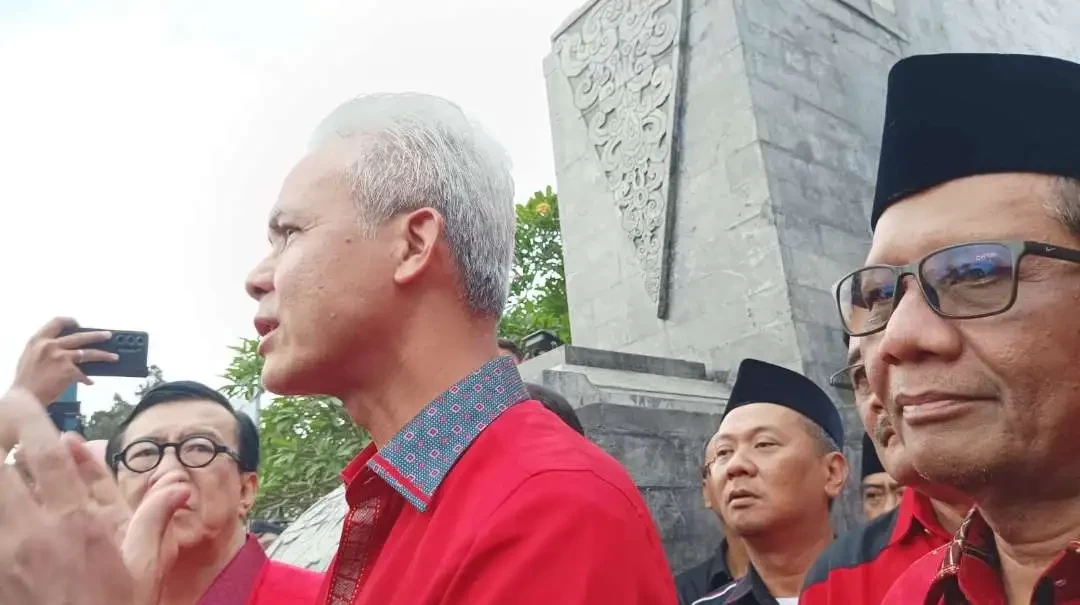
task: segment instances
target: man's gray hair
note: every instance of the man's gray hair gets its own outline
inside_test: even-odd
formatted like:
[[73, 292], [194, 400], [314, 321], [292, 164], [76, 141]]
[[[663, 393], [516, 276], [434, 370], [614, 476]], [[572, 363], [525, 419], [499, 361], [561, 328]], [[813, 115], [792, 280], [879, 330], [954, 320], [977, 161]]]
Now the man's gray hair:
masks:
[[461, 273], [462, 285], [468, 305], [477, 314], [500, 316], [508, 294], [515, 244], [514, 188], [510, 161], [504, 149], [464, 114], [457, 105], [434, 95], [406, 93], [366, 95], [344, 102], [328, 115], [313, 133], [310, 147], [317, 148], [333, 140], [357, 140], [355, 154], [346, 170], [361, 219], [370, 232], [393, 216], [431, 206], [444, 217], [447, 242]]

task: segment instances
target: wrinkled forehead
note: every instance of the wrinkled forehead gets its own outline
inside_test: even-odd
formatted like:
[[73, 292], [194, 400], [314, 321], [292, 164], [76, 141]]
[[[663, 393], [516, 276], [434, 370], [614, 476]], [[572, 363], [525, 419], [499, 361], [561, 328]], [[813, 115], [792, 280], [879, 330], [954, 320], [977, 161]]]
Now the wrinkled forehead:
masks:
[[883, 264], [900, 265], [913, 262], [935, 250], [955, 244], [978, 241], [1047, 239], [1052, 234], [1063, 232], [1064, 227], [1054, 214], [1056, 199], [1053, 177], [1030, 174], [1005, 173], [973, 176], [952, 181], [909, 197], [889, 207], [880, 218], [875, 230], [866, 264]]
[[192, 435], [204, 435], [233, 448], [237, 447], [237, 420], [230, 411], [219, 404], [208, 400], [185, 400], [158, 404], [148, 409], [135, 418], [124, 432], [124, 446], [140, 439], [150, 438], [162, 441], [177, 441]]

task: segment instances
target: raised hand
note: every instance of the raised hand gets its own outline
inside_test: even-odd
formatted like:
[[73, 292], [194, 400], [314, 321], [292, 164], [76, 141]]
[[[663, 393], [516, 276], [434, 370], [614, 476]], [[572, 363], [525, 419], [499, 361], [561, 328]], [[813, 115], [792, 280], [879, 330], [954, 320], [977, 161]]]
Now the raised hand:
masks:
[[[0, 432], [14, 435], [20, 444], [25, 468], [35, 486], [32, 491], [14, 467], [0, 463], [0, 603], [18, 603], [22, 605], [151, 605], [157, 602], [161, 577], [169, 560], [169, 548], [161, 548], [169, 521], [191, 492], [182, 484], [169, 485], [149, 494], [121, 531], [125, 516], [117, 506], [123, 503], [114, 482], [107, 481], [83, 442], [68, 437], [62, 440], [49, 419], [42, 404], [29, 390], [17, 388], [0, 397]], [[123, 534], [123, 552], [116, 536]], [[0, 446], [0, 461], [8, 452]]]
[[78, 364], [90, 362], [114, 362], [119, 359], [114, 353], [84, 347], [109, 340], [112, 334], [102, 331], [77, 333], [60, 336], [64, 329], [77, 327], [77, 323], [71, 318], [55, 318], [42, 327], [29, 341], [18, 363], [13, 387], [25, 388], [46, 405], [56, 400], [68, 386], [75, 382], [91, 385], [93, 381], [82, 372]]

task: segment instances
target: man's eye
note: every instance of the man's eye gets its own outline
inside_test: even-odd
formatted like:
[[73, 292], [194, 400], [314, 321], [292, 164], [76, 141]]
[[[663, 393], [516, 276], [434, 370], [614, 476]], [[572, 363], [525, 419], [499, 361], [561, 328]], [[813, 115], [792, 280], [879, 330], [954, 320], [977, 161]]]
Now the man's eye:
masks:
[[759, 442], [755, 444], [755, 448], [764, 449], [774, 447], [779, 445], [773, 442], [764, 441], [766, 442]]

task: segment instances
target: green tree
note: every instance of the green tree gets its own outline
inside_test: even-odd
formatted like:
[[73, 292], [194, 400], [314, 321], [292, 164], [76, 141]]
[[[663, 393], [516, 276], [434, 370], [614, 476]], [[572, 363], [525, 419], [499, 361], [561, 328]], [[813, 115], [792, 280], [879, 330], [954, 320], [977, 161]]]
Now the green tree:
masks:
[[549, 185], [544, 191], [537, 191], [525, 204], [516, 206], [517, 218], [515, 259], [510, 292], [505, 311], [499, 325], [500, 335], [517, 341], [534, 331], [544, 329], [554, 332], [565, 343], [571, 343], [571, 335], [563, 258], [563, 250], [559, 214], [558, 198]]
[[[112, 406], [108, 409], [95, 412], [83, 423], [85, 435], [88, 440], [108, 439], [117, 433], [122, 422], [128, 417], [135, 406], [127, 401], [119, 394], [114, 393]], [[150, 365], [148, 376], [135, 391], [135, 398], [140, 399], [150, 389], [164, 381], [162, 369], [155, 365]]]
[[[301, 397], [275, 397], [259, 413], [261, 461], [259, 493], [252, 513], [252, 517], [292, 520], [323, 496], [340, 484], [339, 472], [369, 441], [366, 432], [354, 424], [339, 401], [330, 397], [305, 396]], [[228, 396], [250, 401], [262, 396], [261, 375], [263, 360], [257, 353], [258, 340], [242, 338], [238, 345], [231, 347], [234, 357], [224, 376], [227, 383], [222, 389]]]

